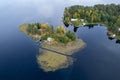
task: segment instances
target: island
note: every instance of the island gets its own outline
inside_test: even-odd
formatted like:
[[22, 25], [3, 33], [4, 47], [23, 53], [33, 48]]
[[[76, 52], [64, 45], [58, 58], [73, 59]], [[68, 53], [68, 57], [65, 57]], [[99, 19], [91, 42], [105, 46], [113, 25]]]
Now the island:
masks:
[[115, 38], [119, 40], [120, 40], [120, 4], [116, 5], [117, 4], [105, 4], [107, 5], [102, 4], [98, 4], [93, 6], [88, 6], [76, 5], [68, 7], [65, 8], [64, 13], [63, 21], [66, 27], [70, 26], [68, 25], [72, 25], [75, 27], [74, 30], [75, 28], [75, 32], [78, 27], [87, 26], [91, 26], [91, 27], [95, 25], [101, 25], [107, 27], [108, 30], [107, 35], [111, 38]]
[[[81, 39], [77, 38], [76, 34], [73, 32], [69, 30], [63, 26], [53, 27], [54, 26], [47, 24], [49, 23], [43, 23], [37, 22], [39, 23], [31, 23], [33, 24], [26, 23], [19, 26], [21, 27], [19, 27], [22, 32], [24, 32], [24, 33], [35, 41], [39, 43], [40, 45], [40, 55], [37, 56], [37, 60], [39, 65], [40, 65], [40, 69], [41, 68], [46, 72], [51, 71], [55, 71], [59, 69], [66, 68], [73, 63], [74, 59], [69, 55], [71, 55], [76, 52], [82, 49], [86, 46], [85, 42]], [[55, 28], [57, 29], [54, 29]]]

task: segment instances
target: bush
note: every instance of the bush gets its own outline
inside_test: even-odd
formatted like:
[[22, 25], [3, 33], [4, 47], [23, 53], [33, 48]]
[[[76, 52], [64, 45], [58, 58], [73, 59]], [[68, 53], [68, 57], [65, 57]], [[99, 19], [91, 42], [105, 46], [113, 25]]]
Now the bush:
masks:
[[66, 31], [66, 36], [73, 41], [76, 40], [76, 36], [74, 32], [68, 31], [67, 33]]
[[68, 43], [68, 39], [64, 36], [63, 37], [59, 37], [59, 39], [58, 39], [60, 43], [68, 44], [66, 43]]
[[47, 40], [48, 36], [49, 35], [43, 35], [45, 36], [41, 36], [42, 41], [43, 40]]
[[64, 33], [65, 28], [63, 27], [65, 26], [58, 26], [56, 30], [57, 33]]

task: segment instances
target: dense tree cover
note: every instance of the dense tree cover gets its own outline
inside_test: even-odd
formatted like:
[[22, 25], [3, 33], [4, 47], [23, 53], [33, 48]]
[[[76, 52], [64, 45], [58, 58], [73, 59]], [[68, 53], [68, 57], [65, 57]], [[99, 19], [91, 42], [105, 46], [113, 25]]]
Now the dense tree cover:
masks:
[[[115, 34], [116, 34], [116, 35], [117, 40], [119, 38], [120, 40], [120, 31], [117, 30], [120, 28], [120, 4], [116, 5], [117, 4], [106, 4], [108, 5], [101, 4], [97, 4], [99, 5], [89, 6], [85, 6], [77, 5], [65, 8], [64, 12], [64, 16], [63, 21], [64, 23], [73, 24], [74, 26], [78, 26], [81, 25], [81, 21], [79, 20], [83, 19], [84, 21], [84, 23], [89, 24], [97, 24], [95, 23], [103, 24], [107, 27], [110, 33]], [[71, 21], [71, 19], [78, 19], [75, 21]]]
[[56, 40], [59, 42], [66, 44], [71, 41], [72, 41], [76, 40], [76, 36], [74, 32], [64, 29], [66, 28], [62, 26], [58, 26], [55, 32], [57, 32], [55, 34], [56, 36]]
[[41, 36], [41, 40], [47, 40], [48, 37], [52, 38], [56, 41], [62, 43], [67, 44], [68, 42], [76, 40], [76, 36], [75, 33], [68, 30], [66, 30], [64, 26], [58, 26], [55, 31], [52, 25], [48, 25], [47, 23], [43, 24], [39, 23], [34, 23], [32, 24], [28, 24], [27, 30], [28, 34], [32, 35], [36, 35]]
[[36, 31], [37, 29], [36, 25], [31, 24], [27, 25], [29, 26], [27, 29], [28, 32], [34, 34], [36, 34], [38, 32]]
[[99, 23], [104, 24], [110, 28], [113, 27], [120, 27], [120, 22], [119, 24], [120, 18], [120, 5], [110, 4], [106, 5], [102, 4], [97, 4], [99, 5], [91, 6], [83, 6], [77, 5], [66, 8], [65, 7], [64, 14], [64, 20], [62, 21], [67, 22], [69, 22], [70, 23], [72, 18], [80, 20], [81, 19], [85, 19], [83, 20], [87, 23]]

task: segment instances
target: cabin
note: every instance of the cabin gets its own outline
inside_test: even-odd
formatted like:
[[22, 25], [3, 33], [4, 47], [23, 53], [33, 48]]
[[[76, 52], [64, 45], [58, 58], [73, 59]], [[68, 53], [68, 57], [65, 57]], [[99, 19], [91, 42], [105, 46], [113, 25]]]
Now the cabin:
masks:
[[72, 18], [71, 21], [77, 21], [79, 19], [76, 19]]
[[82, 22], [83, 26], [87, 24], [83, 22], [83, 24]]
[[80, 19], [81, 22], [84, 22], [84, 19]]
[[114, 34], [110, 36], [113, 38], [115, 38], [117, 36]]
[[48, 37], [47, 40], [47, 42], [52, 43], [55, 41], [54, 38]]

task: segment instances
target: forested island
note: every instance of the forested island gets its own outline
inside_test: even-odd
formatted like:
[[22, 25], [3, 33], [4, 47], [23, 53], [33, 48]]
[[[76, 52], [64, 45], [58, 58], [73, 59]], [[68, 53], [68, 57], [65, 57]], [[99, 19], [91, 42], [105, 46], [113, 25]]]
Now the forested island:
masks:
[[98, 24], [106, 26], [108, 29], [108, 36], [113, 37], [117, 38], [115, 39], [120, 39], [120, 4], [116, 5], [117, 4], [106, 4], [108, 5], [101, 4], [97, 4], [99, 5], [89, 6], [84, 6], [78, 5], [72, 6], [65, 8], [64, 13], [63, 21], [66, 26], [73, 25], [75, 26], [73, 27], [77, 27], [89, 25], [94, 25]]
[[[70, 65], [71, 65], [73, 61], [72, 57], [69, 56], [71, 55], [82, 48], [86, 47], [85, 46], [85, 42], [80, 39], [78, 39], [74, 32], [71, 31], [67, 29], [63, 26], [58, 26], [55, 30], [53, 26], [48, 24], [49, 23], [33, 23], [31, 24], [27, 23], [25, 24], [20, 25], [20, 30], [35, 41], [40, 43], [40, 54], [41, 55], [37, 56], [38, 63], [43, 70], [47, 72], [50, 71], [54, 71], [59, 69], [66, 68]], [[46, 49], [48, 50], [43, 50]]]

